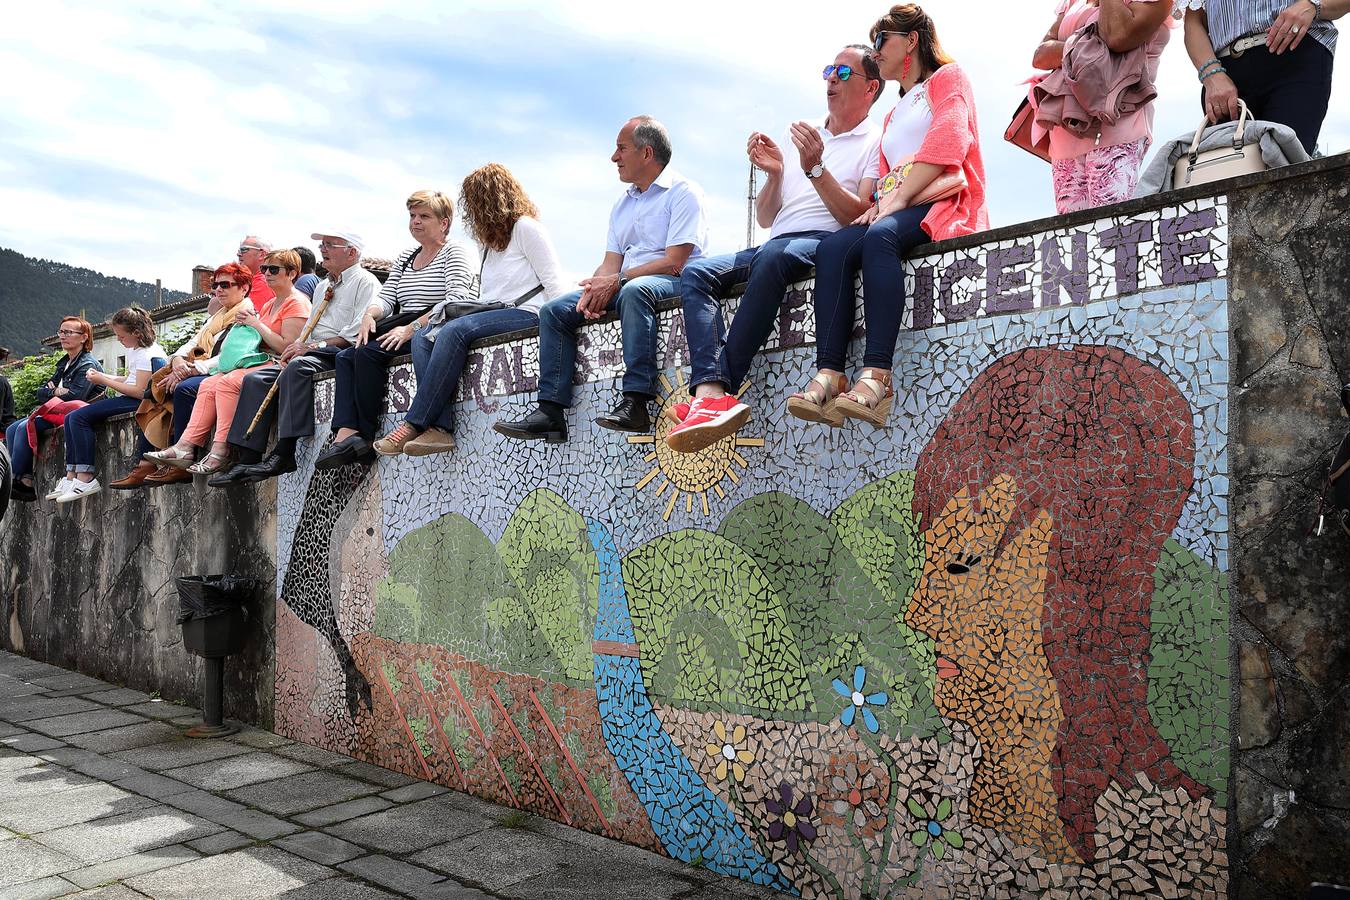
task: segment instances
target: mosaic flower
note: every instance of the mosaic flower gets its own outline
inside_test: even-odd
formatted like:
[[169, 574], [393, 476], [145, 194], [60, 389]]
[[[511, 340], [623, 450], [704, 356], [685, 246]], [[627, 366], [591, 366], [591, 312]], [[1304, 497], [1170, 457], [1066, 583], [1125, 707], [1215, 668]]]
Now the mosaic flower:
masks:
[[945, 856], [946, 848], [961, 849], [964, 845], [964, 840], [958, 832], [944, 827], [941, 823], [951, 815], [952, 803], [947, 797], [940, 800], [933, 811], [928, 810], [914, 798], [910, 797], [906, 801], [906, 807], [920, 824], [920, 828], [911, 833], [911, 840], [914, 845], [921, 847], [931, 845], [934, 856], [940, 860]]
[[851, 816], [855, 826], [862, 829], [869, 819], [879, 817], [882, 809], [877, 801], [878, 783], [875, 774], [869, 771], [860, 778], [857, 766], [849, 762], [842, 774], [835, 774], [831, 779], [831, 784], [838, 798], [833, 801], [832, 808], [835, 813], [846, 818]]
[[880, 725], [869, 706], [885, 706], [889, 700], [885, 692], [876, 692], [869, 695], [863, 693], [866, 679], [865, 666], [859, 665], [854, 670], [852, 689], [839, 679], [833, 679], [833, 687], [839, 695], [849, 700], [851, 705], [845, 708], [840, 716], [840, 722], [847, 727], [854, 724], [855, 716], [860, 712], [865, 726], [871, 733], [877, 733]]
[[817, 835], [817, 828], [808, 819], [814, 810], [814, 804], [810, 796], [804, 796], [794, 805], [794, 791], [791, 785], [782, 782], [778, 789], [779, 798], [770, 797], [765, 802], [766, 807], [771, 815], [777, 817], [768, 825], [768, 836], [773, 841], [784, 840], [790, 852], [797, 852], [800, 842], [813, 842]]
[[726, 727], [722, 721], [715, 720], [712, 727], [717, 741], [706, 744], [707, 755], [719, 760], [713, 773], [718, 780], [726, 780], [729, 770], [737, 783], [743, 782], [746, 772], [744, 766], [754, 762], [755, 758], [753, 753], [740, 747], [746, 737], [746, 729], [740, 725], [736, 725], [729, 735]]

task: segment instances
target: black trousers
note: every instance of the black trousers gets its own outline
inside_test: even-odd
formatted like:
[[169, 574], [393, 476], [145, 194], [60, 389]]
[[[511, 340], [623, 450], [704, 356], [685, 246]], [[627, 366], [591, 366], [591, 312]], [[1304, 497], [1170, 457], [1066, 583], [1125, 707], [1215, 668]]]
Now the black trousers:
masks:
[[373, 339], [362, 346], [343, 349], [336, 357], [335, 388], [332, 431], [336, 433], [340, 428], [352, 428], [368, 441], [376, 437], [384, 409], [389, 365], [394, 358], [408, 353], [408, 342], [401, 344], [392, 350], [386, 350]]
[[1283, 124], [1292, 129], [1309, 155], [1313, 153], [1329, 104], [1332, 82], [1333, 56], [1320, 42], [1306, 35], [1297, 49], [1277, 56], [1271, 53], [1264, 45], [1244, 51], [1240, 56], [1228, 56], [1221, 61], [1237, 88], [1240, 98], [1247, 103], [1254, 118]]
[[[284, 367], [267, 367], [246, 375], [242, 383], [238, 407], [229, 432], [229, 443], [262, 453], [266, 449], [269, 431], [276, 421], [278, 438], [296, 438], [314, 435], [314, 395], [313, 378], [316, 373], [333, 370], [340, 348], [326, 347], [293, 359]], [[276, 395], [250, 436], [244, 435], [274, 383], [280, 383]]]

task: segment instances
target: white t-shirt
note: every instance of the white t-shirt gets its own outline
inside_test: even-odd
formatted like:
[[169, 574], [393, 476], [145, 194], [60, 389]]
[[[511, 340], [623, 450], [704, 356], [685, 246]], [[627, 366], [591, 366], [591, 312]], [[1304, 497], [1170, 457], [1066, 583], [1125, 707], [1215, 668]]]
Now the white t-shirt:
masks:
[[150, 372], [153, 368], [152, 364], [154, 359], [166, 360], [169, 356], [157, 342], [148, 347], [137, 347], [129, 350], [126, 357], [127, 363], [127, 375], [122, 381], [129, 385], [135, 384], [138, 372]]
[[542, 285], [543, 290], [519, 305], [520, 310], [537, 313], [544, 303], [565, 293], [568, 287], [562, 283], [557, 256], [547, 230], [533, 217], [521, 217], [514, 225], [509, 243], [504, 251], [489, 250], [484, 254], [481, 274], [479, 299], [484, 302], [499, 302], [510, 305], [535, 287]]
[[882, 147], [886, 159], [892, 168], [919, 150], [932, 122], [932, 109], [928, 99], [926, 81], [917, 84], [898, 100], [882, 138]]
[[[770, 228], [770, 237], [809, 231], [838, 231], [842, 226], [829, 211], [803, 170], [789, 129], [784, 132], [779, 144], [784, 160], [781, 188], [781, 206]], [[822, 122], [816, 126], [824, 144], [822, 163], [840, 185], [856, 195], [862, 178], [876, 178], [879, 165], [880, 128], [868, 118], [850, 131], [839, 135], [830, 134]]]

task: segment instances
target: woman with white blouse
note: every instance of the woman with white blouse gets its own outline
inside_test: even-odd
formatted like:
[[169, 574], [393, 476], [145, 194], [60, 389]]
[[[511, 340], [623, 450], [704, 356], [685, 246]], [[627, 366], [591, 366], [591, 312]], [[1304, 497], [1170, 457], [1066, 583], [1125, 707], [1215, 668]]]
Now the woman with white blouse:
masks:
[[538, 220], [538, 211], [514, 176], [503, 165], [492, 163], [473, 171], [462, 182], [460, 203], [466, 226], [484, 250], [479, 295], [480, 309], [459, 315], [449, 302], [432, 311], [428, 327], [419, 329], [411, 342], [418, 391], [403, 422], [388, 435], [375, 443], [375, 450], [384, 455], [425, 455], [453, 450], [453, 401], [471, 344], [486, 337], [537, 326], [540, 306], [566, 292], [548, 232]]

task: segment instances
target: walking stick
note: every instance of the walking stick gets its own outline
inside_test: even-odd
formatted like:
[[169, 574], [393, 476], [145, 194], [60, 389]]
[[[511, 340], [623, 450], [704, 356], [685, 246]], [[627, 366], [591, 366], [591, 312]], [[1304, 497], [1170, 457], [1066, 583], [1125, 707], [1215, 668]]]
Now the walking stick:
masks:
[[[311, 333], [318, 323], [333, 295], [335, 289], [331, 287], [326, 291], [316, 311], [298, 339], [298, 342], [303, 343], [307, 341]], [[244, 435], [245, 439], [249, 438], [273, 400], [279, 387], [280, 373], [266, 395]]]

